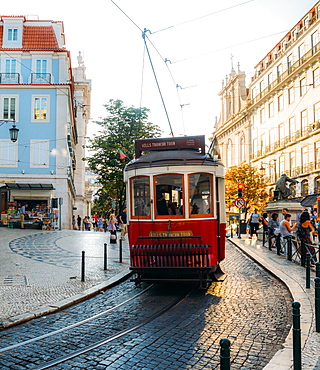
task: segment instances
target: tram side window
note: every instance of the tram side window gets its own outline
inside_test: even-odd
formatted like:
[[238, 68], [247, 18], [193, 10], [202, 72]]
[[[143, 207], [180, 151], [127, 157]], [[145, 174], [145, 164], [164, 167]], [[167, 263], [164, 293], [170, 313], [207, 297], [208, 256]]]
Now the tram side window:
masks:
[[193, 174], [189, 176], [189, 197], [190, 215], [212, 215], [212, 176], [209, 174]]
[[150, 217], [150, 186], [149, 177], [142, 176], [138, 177], [132, 179], [132, 190], [133, 197], [132, 217]]
[[171, 174], [172, 175], [160, 175], [156, 176], [155, 181], [156, 205], [156, 216], [179, 216], [183, 215], [183, 176]]

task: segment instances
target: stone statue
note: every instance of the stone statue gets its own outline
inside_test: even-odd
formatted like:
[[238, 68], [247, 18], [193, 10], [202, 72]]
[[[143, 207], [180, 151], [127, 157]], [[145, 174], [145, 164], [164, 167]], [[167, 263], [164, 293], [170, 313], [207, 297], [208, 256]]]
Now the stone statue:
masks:
[[278, 200], [284, 200], [288, 199], [289, 196], [292, 195], [292, 191], [290, 187], [287, 186], [287, 182], [294, 184], [298, 183], [299, 182], [295, 180], [290, 178], [285, 174], [282, 174], [280, 178], [276, 181], [275, 196], [277, 199]]

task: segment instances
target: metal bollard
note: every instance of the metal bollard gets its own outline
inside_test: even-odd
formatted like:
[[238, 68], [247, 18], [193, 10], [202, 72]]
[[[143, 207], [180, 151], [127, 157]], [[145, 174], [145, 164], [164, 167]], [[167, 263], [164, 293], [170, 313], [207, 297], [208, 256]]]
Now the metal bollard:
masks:
[[299, 302], [294, 302], [292, 303], [293, 311], [293, 365], [293, 369], [296, 370], [300, 370], [302, 369], [301, 364], [301, 339], [300, 318], [300, 306], [301, 306]]
[[305, 267], [306, 257], [306, 250], [305, 243], [302, 238], [301, 243], [301, 266], [304, 267]]
[[122, 263], [122, 240], [120, 237], [119, 246], [119, 262]]
[[319, 277], [320, 279], [320, 264], [318, 261], [316, 264], [316, 277]]
[[316, 327], [316, 332], [320, 332], [320, 277], [316, 277], [315, 280], [315, 309]]
[[310, 254], [307, 254], [306, 257], [306, 288], [310, 288]]
[[277, 255], [281, 255], [281, 242], [280, 238], [281, 236], [279, 233], [276, 237], [276, 241]]
[[220, 370], [230, 370], [230, 341], [226, 338], [222, 338], [220, 341]]
[[292, 261], [292, 238], [289, 236], [287, 239], [287, 260]]
[[107, 243], [104, 243], [104, 270], [107, 270]]
[[81, 281], [84, 282], [85, 280], [85, 251], [82, 251], [82, 258], [81, 273]]
[[265, 246], [265, 238], [266, 234], [264, 230], [263, 231], [263, 246]]
[[268, 235], [268, 240], [269, 250], [272, 251], [272, 246], [271, 235]]
[[230, 237], [233, 238], [233, 231], [232, 224], [230, 224]]

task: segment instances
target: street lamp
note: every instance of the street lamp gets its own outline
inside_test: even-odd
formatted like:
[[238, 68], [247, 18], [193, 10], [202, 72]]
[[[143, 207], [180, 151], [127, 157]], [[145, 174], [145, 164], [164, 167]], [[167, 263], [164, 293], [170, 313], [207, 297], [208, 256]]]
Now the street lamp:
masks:
[[273, 159], [273, 164], [269, 164], [267, 163], [261, 162], [261, 166], [259, 170], [262, 175], [266, 174], [265, 173], [266, 168], [262, 166], [264, 165], [270, 168], [273, 168], [274, 172], [275, 179], [273, 180], [276, 181], [277, 174], [276, 171], [276, 164], [277, 160], [275, 159]]
[[18, 134], [19, 130], [20, 129], [16, 128], [15, 120], [0, 120], [0, 128], [3, 124], [8, 123], [13, 123], [12, 128], [9, 129], [10, 133], [10, 138], [12, 142], [16, 142], [18, 138]]

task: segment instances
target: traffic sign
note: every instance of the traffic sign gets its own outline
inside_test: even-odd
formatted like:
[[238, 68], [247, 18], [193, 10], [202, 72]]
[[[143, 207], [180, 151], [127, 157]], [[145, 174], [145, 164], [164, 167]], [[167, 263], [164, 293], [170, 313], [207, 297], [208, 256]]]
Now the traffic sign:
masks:
[[236, 207], [239, 208], [239, 209], [244, 207], [245, 203], [245, 202], [244, 198], [240, 197], [238, 197], [235, 201], [235, 203], [234, 201]]

